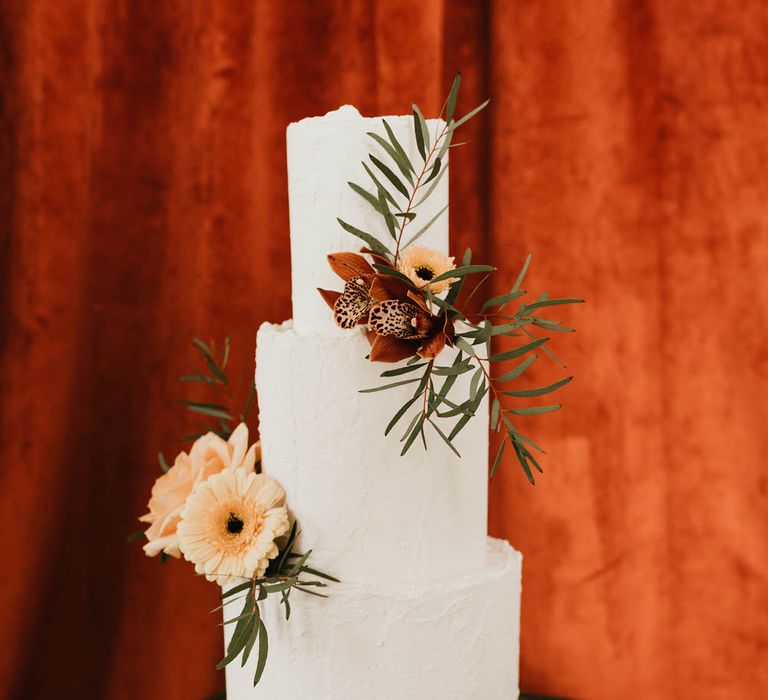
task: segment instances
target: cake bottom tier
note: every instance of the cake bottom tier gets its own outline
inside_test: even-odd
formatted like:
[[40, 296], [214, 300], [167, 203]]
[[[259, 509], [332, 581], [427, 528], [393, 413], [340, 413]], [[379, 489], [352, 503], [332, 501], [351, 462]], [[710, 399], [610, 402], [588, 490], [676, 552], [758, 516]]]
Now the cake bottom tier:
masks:
[[[321, 599], [294, 591], [291, 595], [291, 617], [287, 622], [276, 595], [264, 603], [263, 614], [269, 634], [269, 654], [266, 669], [258, 686], [252, 687], [257, 654], [253, 653], [243, 669], [238, 660], [226, 666], [227, 700], [297, 700], [304, 697], [314, 700], [474, 700], [512, 700], [518, 697], [519, 630], [522, 556], [506, 542], [489, 538], [487, 563], [483, 569], [464, 576], [411, 585], [394, 580], [408, 573], [393, 571], [393, 582], [385, 585], [335, 583], [328, 591], [330, 598]], [[240, 602], [224, 608], [227, 619], [237, 615]], [[234, 625], [224, 627], [227, 641]]]

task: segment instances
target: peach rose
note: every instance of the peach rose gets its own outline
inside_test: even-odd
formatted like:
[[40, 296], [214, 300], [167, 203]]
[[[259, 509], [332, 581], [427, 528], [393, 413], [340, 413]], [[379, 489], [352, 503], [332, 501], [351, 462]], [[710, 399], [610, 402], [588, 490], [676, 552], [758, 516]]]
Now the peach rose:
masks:
[[248, 448], [248, 427], [242, 422], [233, 432], [227, 442], [212, 432], [197, 439], [188, 453], [182, 451], [176, 458], [172, 467], [158, 478], [153, 486], [148, 507], [150, 512], [138, 519], [151, 525], [144, 533], [148, 540], [143, 549], [149, 557], [163, 552], [178, 559], [181, 555], [177, 531], [181, 511], [195, 487], [213, 475], [227, 469], [241, 469], [254, 472], [256, 462], [260, 457], [260, 446], [258, 442]]

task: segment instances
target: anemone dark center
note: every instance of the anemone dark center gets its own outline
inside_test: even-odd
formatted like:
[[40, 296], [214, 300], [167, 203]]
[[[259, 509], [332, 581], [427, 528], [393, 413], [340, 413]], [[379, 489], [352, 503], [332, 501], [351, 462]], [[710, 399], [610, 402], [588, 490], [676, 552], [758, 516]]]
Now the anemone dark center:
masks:
[[242, 532], [244, 525], [244, 521], [234, 513], [230, 512], [226, 521], [226, 528], [228, 533], [233, 534], [238, 534]]
[[416, 276], [423, 280], [428, 281], [432, 280], [435, 277], [434, 272], [431, 268], [424, 266], [416, 268], [415, 272]]

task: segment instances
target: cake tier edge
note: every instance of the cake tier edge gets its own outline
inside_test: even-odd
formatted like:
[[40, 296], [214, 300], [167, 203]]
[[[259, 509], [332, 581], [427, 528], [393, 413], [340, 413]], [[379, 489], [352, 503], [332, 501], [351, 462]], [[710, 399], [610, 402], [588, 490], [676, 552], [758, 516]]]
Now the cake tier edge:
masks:
[[[522, 555], [503, 540], [488, 538], [486, 566], [458, 578], [427, 583], [400, 582], [408, 573], [393, 567], [391, 584], [334, 584], [325, 600], [295, 592], [291, 596], [291, 618], [287, 621], [276, 597], [265, 600], [263, 614], [269, 633], [269, 659], [259, 686], [253, 687], [256, 654], [243, 668], [238, 662], [227, 665], [227, 697], [231, 700], [293, 700], [304, 697], [320, 700], [375, 700], [440, 698], [444, 700], [509, 700], [518, 697], [518, 675]], [[232, 604], [224, 610], [226, 620], [236, 615], [240, 604]], [[232, 626], [225, 626], [225, 642], [232, 633]]]
[[[279, 326], [264, 323], [258, 332], [256, 373], [263, 470], [280, 481], [286, 491], [288, 506], [300, 524], [302, 549], [312, 549], [315, 566], [348, 582], [390, 581], [392, 569], [407, 573], [412, 580], [432, 580], [476, 570], [484, 566], [487, 519], [488, 408], [486, 401], [453, 442], [463, 458], [456, 456], [435, 434], [428, 434], [426, 452], [418, 440], [403, 457], [399, 438], [411, 419], [407, 414], [390, 436], [383, 433], [392, 416], [413, 395], [413, 385], [362, 395], [359, 390], [387, 383], [378, 375], [389, 366], [365, 360], [369, 344], [358, 330], [338, 338], [295, 332], [289, 322]], [[468, 393], [469, 373], [458, 378], [456, 389]], [[446, 348], [446, 360], [455, 351]]]

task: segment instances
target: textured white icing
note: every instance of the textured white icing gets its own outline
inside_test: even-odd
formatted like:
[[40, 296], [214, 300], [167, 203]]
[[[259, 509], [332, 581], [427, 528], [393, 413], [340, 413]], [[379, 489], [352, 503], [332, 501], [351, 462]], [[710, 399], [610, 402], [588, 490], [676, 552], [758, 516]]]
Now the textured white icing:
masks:
[[[381, 218], [347, 183], [352, 181], [373, 192], [374, 188], [361, 164], [364, 160], [381, 180], [386, 181], [367, 158], [370, 152], [398, 172], [384, 151], [366, 132], [373, 132], [386, 136], [380, 117], [365, 118], [353, 107], [348, 105], [320, 117], [309, 118], [290, 124], [287, 130], [287, 155], [292, 273], [293, 316], [295, 328], [301, 332], [318, 332], [339, 336], [342, 332], [336, 327], [325, 303], [316, 291], [316, 287], [340, 289], [340, 280], [329, 268], [326, 258], [328, 253], [347, 250], [359, 250], [364, 243], [340, 227], [338, 217], [388, 243], [392, 241]], [[384, 117], [416, 168], [423, 162], [417, 151], [411, 116]], [[448, 202], [448, 176], [447, 172], [428, 200], [414, 210], [418, 216], [408, 230], [415, 232]], [[422, 245], [448, 252], [448, 214], [447, 210], [418, 241]], [[428, 120], [430, 133], [434, 133], [439, 120]]]
[[[398, 439], [407, 426], [407, 418], [386, 438], [383, 429], [414, 388], [410, 385], [368, 395], [358, 391], [385, 382], [379, 375], [388, 366], [365, 361], [368, 345], [361, 333], [338, 330], [315, 287], [342, 288], [325, 259], [329, 252], [359, 249], [361, 243], [337, 224], [337, 216], [386, 240], [378, 215], [347, 186], [348, 179], [364, 185], [368, 180], [360, 163], [370, 151], [385, 159], [367, 131], [383, 132], [381, 118], [365, 119], [351, 106], [290, 125], [287, 133], [294, 321], [278, 326], [263, 324], [257, 338], [257, 374], [263, 466], [286, 487], [288, 504], [304, 530], [297, 547], [313, 550], [312, 564], [341, 578], [325, 600], [293, 592], [291, 620], [285, 621], [276, 595], [261, 604], [270, 639], [268, 664], [260, 685], [252, 687], [256, 654], [243, 669], [237, 661], [226, 667], [229, 700], [394, 700], [510, 700], [518, 697], [519, 624], [522, 557], [505, 542], [486, 538], [488, 435], [487, 403], [454, 441], [463, 458], [459, 460], [434, 434], [426, 453], [418, 443], [402, 458]], [[410, 117], [386, 117], [413, 162], [419, 161]], [[444, 177], [416, 219], [422, 224], [448, 202], [448, 178]], [[448, 251], [447, 212], [420, 241], [440, 251]], [[238, 615], [241, 603], [235, 601], [224, 610], [226, 620]], [[467, 389], [467, 374], [457, 381], [456, 393]], [[454, 351], [446, 349], [440, 359], [449, 363]], [[225, 627], [225, 640], [233, 632], [233, 625]]]
[[[259, 330], [257, 344], [257, 379], [262, 457], [265, 471], [280, 480], [288, 495], [288, 504], [302, 527], [301, 547], [313, 549], [315, 564], [347, 582], [380, 582], [390, 580], [393, 571], [412, 582], [458, 575], [483, 568], [487, 518], [488, 407], [486, 402], [455, 439], [461, 460], [435, 435], [428, 430], [428, 452], [417, 442], [402, 458], [399, 438], [408, 426], [410, 413], [388, 437], [383, 434], [387, 423], [416, 388], [410, 385], [364, 395], [359, 390], [389, 382], [378, 375], [389, 366], [367, 361], [368, 344], [360, 331], [349, 331], [340, 337], [295, 332], [289, 321], [281, 326], [265, 324]], [[456, 382], [456, 394], [468, 393], [469, 372]], [[455, 351], [447, 348], [439, 358], [449, 363]]]
[[[264, 617], [269, 633], [269, 657], [263, 678], [256, 688], [252, 686], [256, 654], [243, 669], [238, 662], [226, 666], [228, 697], [232, 700], [295, 700], [302, 698], [321, 700], [514, 700], [518, 695], [519, 617], [522, 557], [505, 542], [488, 539], [487, 565], [465, 575], [416, 584], [406, 582], [409, 573], [391, 561], [390, 580], [387, 584], [336, 584], [329, 590], [330, 598], [320, 599], [296, 592], [291, 593], [292, 617], [286, 621], [277, 595], [264, 602]], [[238, 615], [242, 603], [233, 603], [225, 609], [226, 620]], [[232, 633], [233, 625], [225, 626], [225, 639]]]

